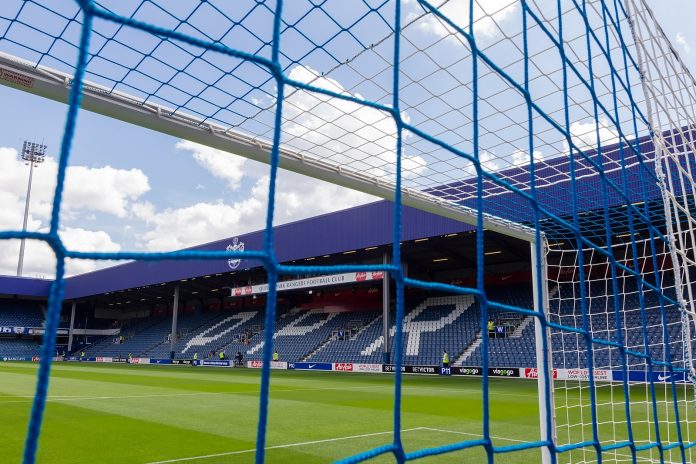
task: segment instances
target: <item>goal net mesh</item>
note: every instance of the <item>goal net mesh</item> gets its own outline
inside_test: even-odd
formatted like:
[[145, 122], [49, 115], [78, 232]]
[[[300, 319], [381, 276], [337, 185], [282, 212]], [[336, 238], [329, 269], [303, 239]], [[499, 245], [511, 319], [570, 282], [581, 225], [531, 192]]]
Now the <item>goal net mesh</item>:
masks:
[[[272, 346], [278, 275], [374, 270], [389, 272], [396, 285], [394, 432], [392, 442], [342, 460], [355, 463], [391, 452], [398, 462], [470, 448], [480, 449], [490, 463], [529, 449], [541, 449], [549, 462], [691, 462], [690, 410], [693, 406], [691, 352], [694, 310], [690, 277], [694, 263], [693, 158], [694, 82], [643, 0], [586, 0], [304, 1], [169, 2], [162, 0], [100, 1], [13, 0], [0, 2], [0, 84], [58, 99], [60, 88], [70, 93], [49, 232], [0, 231], [0, 239], [28, 238], [48, 242], [57, 256], [41, 360], [24, 457], [26, 464], [35, 461], [63, 292], [65, 259], [253, 259], [267, 269], [269, 288], [264, 332], [266, 346]], [[171, 133], [187, 134], [217, 147], [243, 145], [270, 165], [266, 233], [262, 249], [239, 252], [80, 252], [66, 248], [61, 239], [61, 200], [81, 102], [90, 109]], [[475, 296], [481, 310], [482, 351], [488, 350], [486, 323], [490, 311], [499, 309], [535, 317], [549, 337], [539, 337], [542, 370], [562, 369], [565, 377], [540, 394], [540, 409], [546, 409], [541, 440], [510, 445], [492, 438], [487, 355], [482, 358], [481, 436], [446, 445], [406, 452], [401, 439], [401, 370], [403, 348], [404, 288], [410, 286]], [[399, 265], [291, 266], [276, 262], [273, 230], [277, 171], [283, 166], [394, 200], [392, 263], [400, 263], [401, 208], [417, 198], [432, 211], [464, 218], [476, 233], [476, 285], [471, 288], [409, 279]], [[538, 273], [534, 286], [550, 293], [538, 292], [534, 308], [506, 306], [487, 297], [484, 227], [537, 243], [531, 262], [549, 275]], [[257, 463], [265, 459], [271, 350], [264, 351], [257, 439]]]

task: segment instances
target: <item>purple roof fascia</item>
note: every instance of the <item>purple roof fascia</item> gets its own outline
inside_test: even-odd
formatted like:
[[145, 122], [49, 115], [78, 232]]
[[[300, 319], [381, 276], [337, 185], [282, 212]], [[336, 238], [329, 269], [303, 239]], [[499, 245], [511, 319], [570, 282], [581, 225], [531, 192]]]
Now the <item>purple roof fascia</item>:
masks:
[[47, 297], [52, 281], [48, 280], [24, 277], [8, 276], [0, 276], [0, 294], [11, 295], [41, 297]]
[[[278, 261], [283, 262], [392, 243], [393, 202], [380, 201], [275, 227], [275, 249]], [[193, 260], [137, 261], [72, 277], [67, 280], [65, 299], [73, 299], [118, 290], [232, 271], [226, 260]], [[405, 207], [403, 211], [402, 241], [471, 230], [472, 227], [460, 222], [411, 208]], [[263, 230], [238, 236], [239, 241], [244, 243], [246, 251], [262, 249]], [[224, 251], [233, 240], [229, 238], [190, 248], [194, 250]], [[262, 266], [259, 261], [244, 260], [233, 270], [242, 270]]]

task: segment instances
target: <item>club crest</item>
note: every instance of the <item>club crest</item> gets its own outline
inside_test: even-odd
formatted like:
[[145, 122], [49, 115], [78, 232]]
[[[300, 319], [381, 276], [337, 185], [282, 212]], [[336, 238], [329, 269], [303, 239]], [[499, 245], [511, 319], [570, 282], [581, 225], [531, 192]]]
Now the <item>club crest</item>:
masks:
[[[232, 243], [226, 247], [226, 251], [244, 251], [245, 247], [244, 242], [240, 241], [238, 237], [234, 237]], [[241, 259], [228, 259], [227, 262], [230, 269], [237, 269], [241, 263]]]

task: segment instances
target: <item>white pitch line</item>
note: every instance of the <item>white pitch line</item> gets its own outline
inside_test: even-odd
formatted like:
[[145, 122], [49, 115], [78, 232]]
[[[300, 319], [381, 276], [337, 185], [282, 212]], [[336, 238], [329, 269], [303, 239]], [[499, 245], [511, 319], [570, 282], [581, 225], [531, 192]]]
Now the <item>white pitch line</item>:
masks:
[[[636, 456], [639, 463], [640, 462], [650, 463], [655, 464], [659, 464], [660, 462], [659, 460], [655, 460], [645, 457], [638, 455]], [[632, 461], [632, 455], [628, 454], [619, 453], [615, 453], [611, 451], [606, 452], [602, 454], [614, 454], [617, 456], [629, 458], [629, 459], [625, 461], [628, 463]], [[665, 464], [670, 464], [670, 462], [668, 461], [664, 461]], [[636, 453], [639, 454], [640, 452]]]
[[[394, 432], [392, 431], [386, 431], [384, 432], [379, 432], [341, 437], [326, 439], [270, 446], [263, 448], [267, 450], [279, 449], [302, 446], [346, 440], [391, 434]], [[187, 461], [234, 455], [256, 452], [256, 448], [250, 449], [226, 452], [213, 454], [158, 461], [146, 463], [149, 464], [164, 464]], [[402, 432], [408, 432], [423, 429], [420, 427], [402, 430]]]
[[[428, 427], [419, 427], [419, 429], [424, 430], [435, 431], [433, 432], [449, 433], [468, 436], [481, 438], [482, 434], [471, 433], [458, 431], [447, 429], [436, 428]], [[491, 436], [492, 439], [509, 441], [519, 443], [528, 443], [529, 441], [522, 440], [503, 437]]]
[[[477, 434], [446, 429], [427, 427], [420, 427], [417, 429], [434, 431], [444, 433], [449, 433], [477, 437], [481, 437], [481, 434]], [[503, 437], [491, 436], [491, 439], [508, 441], [520, 443], [529, 443], [529, 441], [522, 440]], [[640, 462], [652, 463], [656, 464], [658, 461], [642, 456], [640, 456], [640, 452], [638, 452], [637, 461]], [[632, 458], [632, 455], [619, 453], [611, 450], [609, 450], [602, 453], [603, 455], [609, 455], [613, 454], [617, 456]], [[588, 453], [594, 453], [594, 451], [588, 451]], [[666, 464], [670, 464], [672, 463], [666, 462]]]

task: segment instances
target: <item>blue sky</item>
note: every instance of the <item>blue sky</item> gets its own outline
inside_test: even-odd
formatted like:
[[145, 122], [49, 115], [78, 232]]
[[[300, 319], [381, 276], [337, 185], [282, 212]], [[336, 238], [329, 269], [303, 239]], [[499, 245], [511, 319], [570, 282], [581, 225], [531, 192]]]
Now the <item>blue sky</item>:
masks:
[[[81, 112], [71, 157], [62, 234], [68, 246], [84, 250], [171, 250], [232, 236], [263, 227], [267, 166], [87, 112]], [[288, 31], [284, 44], [289, 72], [294, 78], [333, 90], [376, 99], [386, 98], [390, 77], [380, 57], [379, 45], [370, 56], [360, 56], [364, 63], [341, 67], [327, 78], [318, 70], [329, 69], [334, 55], [360, 46], [344, 33], [320, 50], [312, 44], [332, 36], [336, 25], [326, 26], [327, 18], [312, 10], [305, 18], [288, 7], [285, 20], [301, 24]], [[27, 174], [26, 166], [16, 160], [16, 151], [25, 139], [46, 142], [50, 156], [55, 159], [62, 135], [66, 106], [0, 86], [0, 101], [4, 110], [0, 131], [0, 229], [20, 229]], [[365, 170], [389, 179], [389, 154], [393, 149], [393, 123], [374, 110], [358, 110], [347, 105], [325, 108], [326, 102], [300, 92], [291, 97], [294, 113], [287, 142], [323, 155], [336, 156], [333, 152], [317, 151], [327, 134], [336, 134], [337, 153], [357, 145], [364, 152]], [[279, 181], [278, 224], [375, 200], [366, 195], [285, 172]], [[696, 70], [696, 32], [691, 24], [696, 5], [689, 0], [649, 1], [660, 23], [689, 68]], [[431, 169], [427, 144], [411, 136], [405, 156], [415, 175], [406, 178], [416, 186], [446, 182], [449, 171], [473, 173], [471, 166], [458, 160], [441, 159], [447, 168]], [[490, 144], [486, 166], [496, 170], [529, 158], [510, 141], [496, 151], [496, 132], [524, 133], [524, 128], [497, 115], [485, 123], [490, 124], [485, 142]], [[47, 227], [55, 164], [51, 159], [36, 171], [30, 228], [40, 230]], [[256, 52], [268, 29], [268, 14], [249, 6], [248, 30], [237, 30], [226, 37], [241, 49]], [[249, 119], [241, 126], [268, 138], [269, 131], [260, 127], [271, 119], [273, 84], [269, 84], [243, 101], [228, 106], [249, 112], [250, 102], [262, 111], [257, 119]], [[412, 33], [413, 44], [423, 44], [444, 60], [454, 45], [445, 28], [425, 19]], [[417, 122], [422, 119], [430, 132], [438, 132], [440, 121], [430, 115], [446, 112], [451, 93], [410, 108], [403, 117]], [[32, 242], [27, 248], [26, 275], [51, 276], [53, 263], [49, 248]], [[423, 89], [412, 83], [408, 89], [415, 101], [453, 78], [425, 67], [422, 75]], [[487, 13], [514, 31], [516, 7], [510, 0], [489, 0]], [[494, 56], [508, 53], [494, 46], [503, 36], [484, 16], [476, 31]], [[14, 273], [18, 244], [12, 242], [0, 246], [0, 273]], [[354, 28], [368, 44], [380, 37], [380, 15], [370, 15], [368, 21]], [[337, 110], [343, 113], [328, 126], [327, 133], [309, 132], [301, 128], [329, 118], [320, 112]], [[559, 139], [544, 141], [540, 136], [539, 158], [563, 153]], [[209, 34], [224, 33], [224, 21], [209, 21], [197, 16], [191, 22], [194, 27], [208, 27]], [[349, 22], [360, 16], [342, 2], [332, 2], [332, 14]], [[491, 92], [489, 113], [497, 112], [492, 102], [503, 106], [510, 96], [493, 97], [497, 84], [490, 78], [483, 90]], [[235, 74], [257, 83], [267, 78], [260, 71], [245, 67]], [[146, 2], [153, 21], [171, 27], [171, 18]], [[130, 63], [138, 57], [115, 47], [107, 56]], [[119, 73], [105, 60], [90, 68], [96, 73]], [[93, 270], [97, 263], [71, 263], [71, 273]], [[0, 20], [0, 51], [16, 51], [1, 40], [9, 24]], [[160, 94], [170, 105], [182, 96], [172, 89]], [[465, 140], [456, 139], [456, 130], [447, 127], [448, 143], [467, 145]], [[406, 13], [413, 16], [422, 12], [413, 1], [406, 1]], [[0, 6], [0, 18], [17, 6], [12, 0]], [[134, 77], [133, 85], [148, 88], [147, 75]], [[617, 137], [609, 128], [599, 128], [604, 141]], [[127, 13], [139, 2], [129, 1], [116, 4]], [[385, 69], [366, 80], [358, 71]], [[589, 124], [579, 112], [575, 121], [579, 130]], [[236, 81], [224, 88], [242, 91], [245, 83]], [[218, 57], [210, 60], [222, 66], [237, 66]], [[204, 113], [209, 109], [203, 101], [192, 107]], [[185, 10], [191, 2], [175, 2], [176, 7]], [[302, 58], [303, 67], [292, 66], [292, 61]], [[46, 61], [47, 65], [60, 68], [59, 61]], [[190, 27], [183, 32], [196, 35], [201, 33]], [[113, 31], [112, 26], [101, 24], [102, 31]], [[261, 47], [260, 55], [269, 54], [268, 47]], [[47, 19], [46, 30], [56, 26]], [[132, 34], [133, 44], [142, 39]], [[71, 57], [69, 49], [59, 56]], [[214, 76], [210, 69], [202, 75]]]
[[680, 55], [681, 58], [690, 70], [693, 75], [696, 70], [696, 31], [693, 26], [693, 18], [696, 13], [696, 4], [690, 0], [648, 0], [648, 3], [666, 34], [672, 42]]

